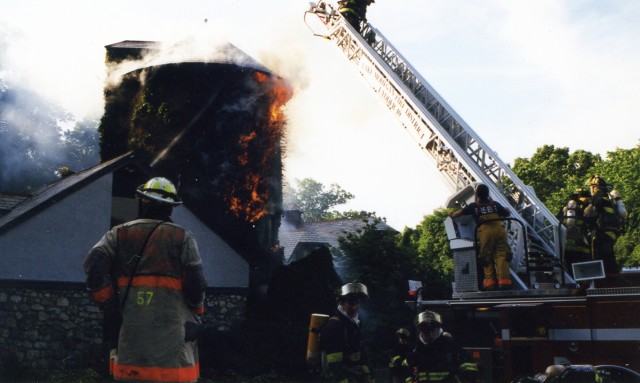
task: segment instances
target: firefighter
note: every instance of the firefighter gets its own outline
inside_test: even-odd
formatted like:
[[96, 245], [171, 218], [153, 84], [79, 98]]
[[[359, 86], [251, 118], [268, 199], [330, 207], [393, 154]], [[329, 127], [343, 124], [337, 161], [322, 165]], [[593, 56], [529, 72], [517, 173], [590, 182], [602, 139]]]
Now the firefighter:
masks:
[[323, 364], [323, 375], [333, 381], [342, 383], [365, 382], [374, 382], [361, 342], [361, 322], [358, 314], [362, 300], [368, 298], [368, 291], [366, 285], [359, 283], [347, 283], [341, 287], [341, 291], [337, 298], [338, 305], [336, 314], [330, 318], [320, 331], [319, 340]]
[[201, 260], [195, 239], [191, 233], [171, 221], [170, 216], [174, 207], [181, 203], [174, 185], [167, 178], [156, 177], [136, 189], [139, 210], [138, 219], [116, 226], [106, 233], [89, 252], [84, 261], [84, 268], [91, 299], [99, 305], [105, 315], [105, 327], [112, 329], [113, 339], [107, 339], [111, 348], [110, 372], [117, 381], [196, 382], [199, 377], [198, 351], [196, 342], [197, 331], [201, 326], [199, 315], [205, 311], [203, 305], [205, 284]]
[[619, 273], [619, 266], [615, 258], [614, 247], [615, 243], [620, 234], [620, 229], [623, 217], [626, 217], [626, 210], [619, 213], [617, 203], [609, 194], [610, 186], [606, 183], [605, 179], [597, 175], [593, 175], [588, 181], [591, 194], [591, 201], [585, 209], [584, 214], [590, 221], [592, 226], [591, 249], [592, 259], [603, 261], [605, 272], [610, 273]]
[[591, 199], [589, 191], [582, 189], [577, 189], [569, 198], [569, 200], [558, 215], [558, 219], [562, 222], [566, 229], [566, 235], [564, 253], [564, 263], [569, 274], [573, 276], [572, 263], [588, 261], [591, 260], [591, 247], [588, 227], [584, 215], [584, 210], [589, 204]]
[[484, 276], [483, 285], [484, 290], [493, 290], [497, 288], [507, 290], [511, 288], [512, 283], [509, 264], [512, 257], [511, 249], [507, 241], [507, 234], [500, 218], [509, 216], [510, 212], [500, 204], [489, 197], [489, 188], [484, 184], [478, 184], [475, 188], [475, 202], [469, 204], [463, 208], [449, 214], [450, 217], [455, 218], [464, 215], [472, 215], [476, 223], [479, 243], [479, 259], [483, 267]]
[[361, 23], [367, 21], [366, 17], [366, 13], [367, 7], [371, 4], [375, 2], [375, 0], [343, 0], [338, 2], [339, 7], [338, 10], [341, 15], [360, 33], [362, 32]]
[[419, 336], [415, 347], [406, 360], [406, 364], [413, 373], [406, 379], [406, 383], [435, 382], [447, 383], [452, 382], [475, 382], [478, 377], [478, 368], [461, 346], [455, 341], [453, 337], [444, 335], [442, 318], [437, 312], [425, 311], [418, 315], [416, 319]]
[[408, 373], [406, 367], [403, 363], [411, 351], [412, 350], [412, 346], [410, 342], [410, 332], [405, 328], [401, 328], [396, 331], [397, 342], [391, 352], [389, 366], [391, 381], [393, 383], [400, 383], [404, 381]]

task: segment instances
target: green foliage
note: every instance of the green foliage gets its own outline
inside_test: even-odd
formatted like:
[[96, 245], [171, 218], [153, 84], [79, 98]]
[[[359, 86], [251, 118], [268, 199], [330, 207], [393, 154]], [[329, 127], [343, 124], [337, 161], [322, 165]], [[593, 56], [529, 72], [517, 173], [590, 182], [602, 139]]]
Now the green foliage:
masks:
[[0, 89], [4, 89], [0, 94], [0, 192], [13, 193], [27, 193], [48, 182], [56, 181], [56, 170], [65, 165], [74, 170], [81, 170], [98, 163], [96, 121], [89, 120], [77, 122], [73, 129], [67, 130], [63, 127], [73, 122], [73, 117], [61, 107], [45, 100], [36, 94], [21, 88], [13, 88], [2, 83], [0, 78]]
[[618, 149], [607, 153], [606, 159], [602, 159], [599, 155], [582, 150], [578, 150], [570, 154], [567, 148], [556, 148], [550, 145], [546, 145], [537, 150], [531, 159], [517, 158], [514, 163], [513, 169], [517, 176], [526, 184], [534, 187], [537, 195], [552, 213], [557, 213], [566, 204], [568, 196], [577, 189], [586, 187], [586, 182], [592, 174], [597, 174], [602, 177], [619, 192], [629, 213], [628, 223], [626, 221], [624, 234], [618, 240], [615, 247], [616, 256], [620, 264], [624, 266], [635, 266], [640, 265], [640, 221], [636, 209], [640, 202], [640, 196], [637, 191], [640, 190], [640, 145], [630, 149]]
[[421, 223], [414, 229], [406, 228], [403, 234], [402, 242], [415, 248], [417, 265], [420, 274], [419, 278], [423, 283], [423, 296], [432, 299], [445, 299], [450, 298], [451, 292], [450, 286], [454, 276], [454, 269], [452, 252], [449, 247], [449, 243], [444, 225], [444, 221], [447, 217], [448, 213], [448, 209], [437, 209], [430, 215], [426, 215]]
[[625, 224], [625, 229], [624, 233], [618, 240], [615, 247], [616, 256], [620, 264], [624, 266], [636, 266], [640, 265], [640, 217], [638, 216], [637, 209], [640, 204], [640, 166], [640, 144], [631, 149], [616, 149], [615, 151], [607, 153], [607, 160], [594, 167], [594, 173], [603, 177], [613, 188], [619, 192], [629, 213], [628, 221]]
[[[323, 220], [328, 221], [332, 221], [344, 219], [361, 220], [366, 221], [377, 218], [376, 214], [375, 212], [361, 211], [349, 210], [344, 212], [334, 211], [328, 212], [323, 216]], [[386, 218], [381, 218], [382, 222], [386, 222]]]
[[584, 187], [585, 181], [592, 174], [594, 167], [602, 162], [601, 157], [579, 149], [570, 155], [568, 147], [556, 148], [552, 145], [546, 145], [537, 149], [530, 159], [524, 158], [515, 158], [513, 170], [520, 179], [527, 185], [532, 187], [538, 197], [552, 213], [558, 212], [566, 202], [567, 196], [577, 189]]
[[336, 218], [336, 212], [330, 214], [328, 210], [335, 206], [345, 204], [356, 196], [344, 190], [337, 184], [333, 183], [327, 189], [322, 183], [310, 178], [306, 178], [302, 180], [295, 180], [296, 186], [294, 187], [287, 183], [284, 187], [284, 203], [287, 205], [295, 205], [303, 212], [303, 219], [307, 222], [312, 222]]

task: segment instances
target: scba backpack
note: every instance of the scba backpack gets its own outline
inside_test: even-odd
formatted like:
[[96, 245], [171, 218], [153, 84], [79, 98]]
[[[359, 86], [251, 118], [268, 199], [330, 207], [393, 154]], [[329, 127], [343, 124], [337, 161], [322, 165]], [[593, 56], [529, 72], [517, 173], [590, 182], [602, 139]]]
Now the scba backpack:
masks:
[[597, 208], [597, 214], [596, 222], [598, 229], [609, 232], [613, 232], [618, 234], [622, 225], [622, 220], [618, 213], [616, 204], [607, 196], [602, 198], [599, 202]]

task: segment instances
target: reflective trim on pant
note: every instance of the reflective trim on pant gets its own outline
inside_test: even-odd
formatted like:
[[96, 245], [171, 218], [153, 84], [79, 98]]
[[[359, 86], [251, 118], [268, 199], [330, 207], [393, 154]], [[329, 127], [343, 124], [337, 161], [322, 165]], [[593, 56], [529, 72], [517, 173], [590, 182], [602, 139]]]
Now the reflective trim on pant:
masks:
[[462, 363], [459, 367], [460, 370], [465, 371], [478, 371], [477, 365], [475, 363], [469, 362], [464, 362], [466, 363]]
[[343, 360], [343, 353], [341, 352], [337, 352], [337, 353], [326, 354], [326, 359], [327, 363], [332, 364], [330, 363], [342, 362]]
[[359, 17], [361, 17], [360, 16], [356, 10], [350, 8], [346, 8], [340, 8], [339, 11], [341, 13], [347, 13], [345, 12], [351, 13], [356, 16]]
[[175, 368], [161, 367], [135, 366], [121, 365], [115, 362], [113, 368], [113, 378], [121, 380], [142, 381], [165, 382], [195, 382], [199, 377], [199, 364], [196, 363], [195, 365]]
[[419, 372], [417, 375], [417, 381], [420, 382], [439, 382], [443, 381], [449, 377], [450, 373], [446, 371], [444, 372]]

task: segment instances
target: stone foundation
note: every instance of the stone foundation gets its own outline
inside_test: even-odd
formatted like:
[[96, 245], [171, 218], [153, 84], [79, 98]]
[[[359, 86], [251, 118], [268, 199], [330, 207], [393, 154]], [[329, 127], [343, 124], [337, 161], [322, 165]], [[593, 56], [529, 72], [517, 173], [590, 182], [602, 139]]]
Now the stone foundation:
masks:
[[[67, 370], [85, 368], [104, 369], [106, 365], [106, 354], [102, 339], [102, 314], [96, 305], [90, 301], [83, 284], [71, 284], [33, 283], [13, 288], [6, 282], [0, 286], [0, 372], [10, 369], [15, 370]], [[212, 327], [219, 331], [225, 331], [246, 318], [246, 292], [239, 289], [236, 291], [207, 291], [203, 321], [206, 327]]]

